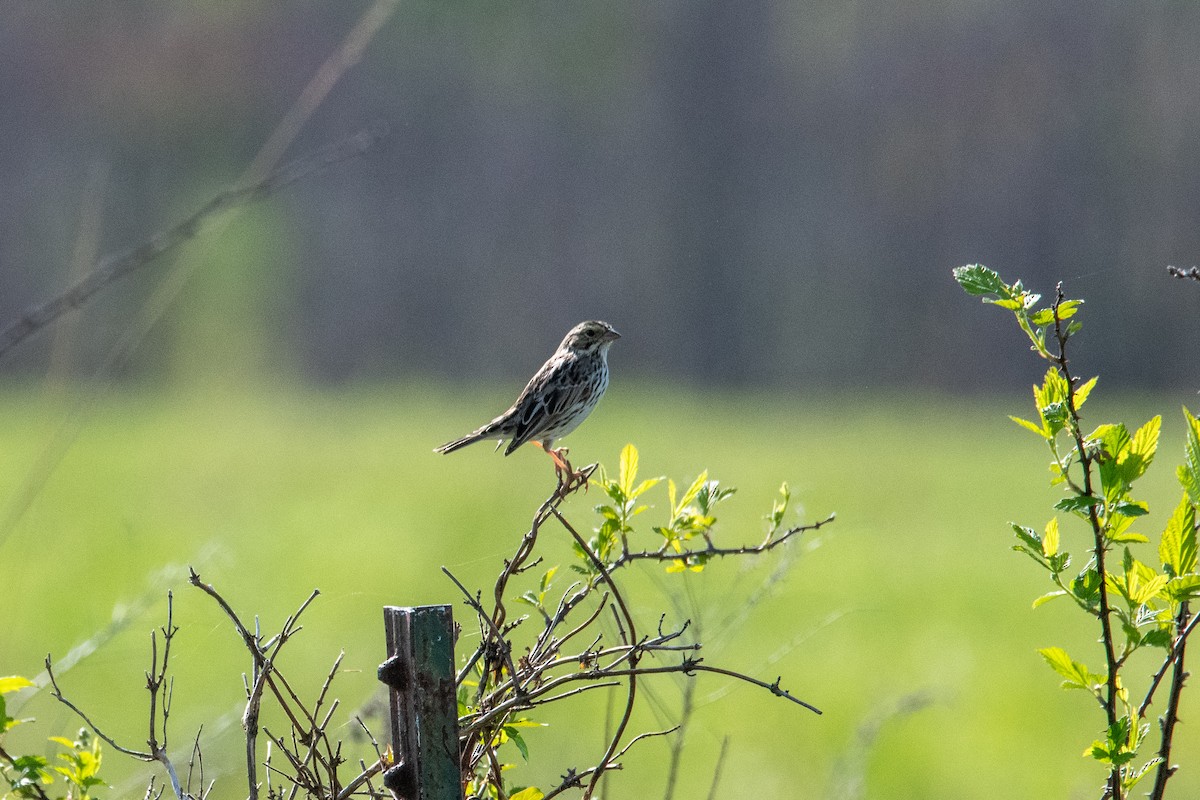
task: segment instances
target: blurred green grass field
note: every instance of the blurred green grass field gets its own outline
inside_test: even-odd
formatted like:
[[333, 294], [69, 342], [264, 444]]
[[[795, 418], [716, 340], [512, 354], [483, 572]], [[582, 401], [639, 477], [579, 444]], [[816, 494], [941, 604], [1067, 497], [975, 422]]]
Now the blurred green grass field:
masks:
[[[615, 470], [620, 447], [633, 441], [641, 452], [642, 473], [689, 481], [702, 469], [740, 491], [724, 508], [719, 531], [730, 542], [756, 541], [780, 481], [788, 481], [806, 522], [837, 512], [837, 522], [776, 557], [715, 563], [700, 575], [672, 576], [650, 566], [634, 581], [646, 591], [636, 611], [647, 625], [678, 605], [701, 626], [708, 661], [774, 680], [826, 712], [818, 717], [754, 689], [702, 675], [677, 797], [706, 796], [723, 736], [731, 740], [717, 796], [732, 798], [1097, 797], [1102, 770], [1079, 755], [1095, 734], [1100, 718], [1087, 696], [1065, 692], [1034, 650], [1056, 643], [1095, 668], [1100, 661], [1093, 633], [1066, 604], [1029, 608], [1049, 582], [1011, 549], [1007, 520], [1042, 526], [1057, 495], [1047, 484], [1043, 446], [1005, 418], [1029, 413], [1026, 397], [983, 400], [924, 395], [875, 397], [720, 394], [617, 385], [587, 424], [566, 441], [576, 464], [599, 460]], [[381, 606], [459, 601], [439, 567], [446, 565], [469, 586], [486, 588], [554, 482], [548, 458], [530, 447], [506, 459], [483, 444], [446, 457], [431, 448], [472, 428], [505, 406], [509, 394], [424, 384], [338, 392], [120, 393], [86, 404], [82, 427], [0, 546], [4, 610], [0, 618], [0, 674], [36, 675], [47, 652], [60, 659], [143, 597], [153, 602], [63, 677], [64, 687], [116, 736], [136, 746], [145, 738], [143, 684], [150, 629], [163, 623], [165, 589], [175, 591], [177, 681], [172, 734], [183, 750], [198, 723], [206, 722], [206, 763], [223, 799], [245, 795], [238, 775], [240, 671], [249, 667], [227, 620], [182, 575], [192, 564], [248, 619], [260, 614], [263, 630], [273, 631], [315, 586], [322, 591], [283, 664], [302, 687], [315, 688], [341, 648], [348, 671], [336, 685], [347, 711], [369, 701], [382, 651]], [[28, 389], [0, 395], [0, 514], [14, 507], [60, 426], [69, 400]], [[1152, 502], [1146, 531], [1154, 540], [1179, 495], [1172, 471], [1183, 450], [1178, 408], [1187, 396], [1108, 400], [1098, 393], [1089, 403], [1087, 422], [1124, 420], [1133, 426], [1160, 412], [1165, 422], [1160, 454], [1138, 495]], [[544, 785], [597, 754], [604, 723], [604, 701], [584, 701], [527, 737], [535, 763], [521, 774]], [[607, 797], [660, 797], [667, 750], [664, 740], [639, 745], [613, 779]], [[1192, 695], [1183, 709], [1175, 797], [1200, 796], [1200, 737], [1193, 726], [1200, 702]], [[42, 692], [20, 711], [39, 720], [12, 733], [30, 738], [73, 731], [78, 723]], [[638, 728], [664, 728], [681, 695], [679, 682], [656, 683]], [[142, 769], [109, 752], [104, 771], [117, 787], [105, 796], [135, 795]], [[791, 567], [746, 623], [728, 624], [782, 557]], [[573, 498], [567, 512], [582, 527], [594, 523], [595, 495]], [[1083, 530], [1066, 525], [1063, 545], [1080, 550]]]

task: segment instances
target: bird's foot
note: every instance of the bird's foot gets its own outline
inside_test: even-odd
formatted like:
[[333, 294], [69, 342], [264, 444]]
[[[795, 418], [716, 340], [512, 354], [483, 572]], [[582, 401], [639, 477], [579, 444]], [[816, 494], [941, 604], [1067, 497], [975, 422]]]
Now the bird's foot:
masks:
[[554, 461], [559, 490], [564, 493], [570, 492], [582, 486], [586, 492], [589, 485], [588, 480], [594, 468], [590, 466], [580, 470], [575, 470], [567, 458], [568, 448], [551, 449], [543, 443], [543, 449]]

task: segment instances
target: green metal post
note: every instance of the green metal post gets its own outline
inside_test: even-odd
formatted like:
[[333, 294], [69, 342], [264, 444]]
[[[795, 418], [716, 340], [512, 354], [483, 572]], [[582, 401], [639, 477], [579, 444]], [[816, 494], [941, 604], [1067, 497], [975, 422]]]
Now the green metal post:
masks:
[[390, 713], [392, 744], [397, 763], [384, 774], [384, 784], [398, 800], [463, 800], [463, 792], [460, 775], [454, 661], [454, 629], [450, 605], [411, 607], [384, 607], [388, 659], [378, 668], [379, 679], [390, 687]]

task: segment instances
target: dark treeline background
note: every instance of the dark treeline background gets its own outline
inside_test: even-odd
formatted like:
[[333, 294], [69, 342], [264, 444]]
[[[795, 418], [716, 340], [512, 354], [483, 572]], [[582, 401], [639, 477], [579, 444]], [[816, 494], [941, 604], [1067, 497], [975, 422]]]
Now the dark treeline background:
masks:
[[[599, 315], [627, 334], [613, 360], [621, 372], [703, 383], [789, 387], [928, 386], [965, 390], [1005, 387], [1035, 371], [1008, 319], [964, 296], [949, 278], [952, 267], [979, 261], [1049, 292], [1058, 278], [1089, 301], [1081, 357], [1112, 386], [1149, 387], [1198, 384], [1200, 285], [1169, 279], [1164, 268], [1200, 260], [1200, 5], [1056, 0], [894, 2], [731, 0], [482, 3], [415, 0], [403, 2], [357, 66], [346, 74], [288, 154], [293, 157], [382, 119], [395, 128], [384, 148], [286, 192], [188, 248], [202, 268], [130, 367], [135, 376], [288, 374], [325, 382], [430, 375], [456, 380], [528, 374], [574, 321]], [[10, 2], [0, 14], [0, 324], [67, 284], [89, 180], [101, 196], [100, 253], [139, 243], [235, 181], [316, 70], [367, 7], [365, 2]], [[83, 312], [74, 370], [95, 371], [164, 272], [158, 268], [118, 284]], [[41, 335], [0, 364], [12, 379], [36, 375], [52, 357], [53, 333]]]

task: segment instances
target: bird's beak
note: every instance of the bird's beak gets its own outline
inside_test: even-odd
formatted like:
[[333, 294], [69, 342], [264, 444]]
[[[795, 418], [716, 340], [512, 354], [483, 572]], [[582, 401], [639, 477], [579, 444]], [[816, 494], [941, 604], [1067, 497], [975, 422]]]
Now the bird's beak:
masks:
[[621, 338], [621, 335], [614, 329], [610, 328], [602, 337], [602, 341], [610, 342]]

